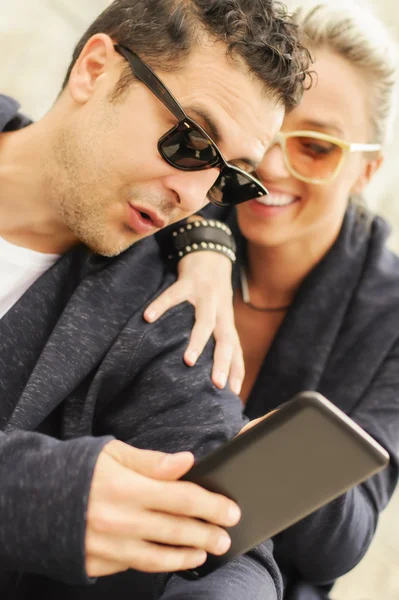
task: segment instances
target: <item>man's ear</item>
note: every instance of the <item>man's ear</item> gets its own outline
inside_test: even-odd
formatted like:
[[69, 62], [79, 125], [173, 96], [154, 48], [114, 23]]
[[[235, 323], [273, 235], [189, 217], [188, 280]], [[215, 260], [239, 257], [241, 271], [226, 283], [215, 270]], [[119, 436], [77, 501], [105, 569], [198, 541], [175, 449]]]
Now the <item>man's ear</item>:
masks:
[[367, 186], [384, 161], [384, 157], [380, 154], [378, 157], [367, 161], [364, 165], [363, 171], [355, 183], [351, 190], [351, 194], [357, 195], [361, 194]]
[[73, 99], [78, 103], [82, 104], [88, 101], [98, 87], [104, 77], [108, 74], [115, 63], [117, 56], [114, 49], [114, 44], [111, 38], [105, 34], [96, 34], [88, 40], [78, 58], [72, 70], [67, 87]]

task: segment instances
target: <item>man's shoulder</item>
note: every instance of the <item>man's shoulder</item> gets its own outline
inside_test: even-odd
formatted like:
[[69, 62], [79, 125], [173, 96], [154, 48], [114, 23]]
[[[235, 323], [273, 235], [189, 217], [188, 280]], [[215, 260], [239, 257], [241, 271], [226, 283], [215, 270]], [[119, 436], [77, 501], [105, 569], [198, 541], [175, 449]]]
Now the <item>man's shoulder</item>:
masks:
[[4, 94], [0, 94], [0, 131], [9, 130], [14, 130], [19, 129], [31, 123], [30, 119], [19, 112], [20, 110], [20, 104], [14, 99]]
[[[140, 241], [118, 256], [109, 258], [96, 255], [82, 260], [82, 264], [78, 267], [83, 269], [83, 276], [75, 290], [73, 302], [75, 307], [77, 302], [89, 314], [96, 314], [103, 313], [110, 320], [121, 323], [139, 314], [139, 321], [143, 327], [145, 322], [142, 316], [146, 306], [176, 280], [176, 275], [168, 271], [159, 254], [159, 248], [153, 236]], [[71, 261], [71, 269], [76, 268]]]
[[111, 258], [101, 257], [96, 257], [97, 267], [100, 272], [104, 271], [104, 277], [110, 277], [119, 288], [127, 286], [135, 286], [130, 289], [137, 289], [142, 287], [148, 290], [153, 289], [158, 289], [164, 280], [170, 285], [175, 280], [176, 275], [168, 270], [160, 255], [159, 247], [153, 235], [141, 240], [119, 255]]

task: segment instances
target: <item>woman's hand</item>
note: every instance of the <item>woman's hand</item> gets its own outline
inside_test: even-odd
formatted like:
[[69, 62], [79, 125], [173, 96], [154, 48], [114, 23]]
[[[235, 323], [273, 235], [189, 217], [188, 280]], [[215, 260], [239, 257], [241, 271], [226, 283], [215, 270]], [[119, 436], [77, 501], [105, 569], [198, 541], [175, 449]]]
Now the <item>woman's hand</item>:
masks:
[[184, 355], [184, 360], [188, 366], [194, 366], [212, 333], [216, 342], [212, 380], [217, 387], [224, 388], [228, 379], [231, 390], [239, 395], [244, 377], [244, 364], [242, 350], [234, 322], [234, 316], [232, 299], [233, 295], [231, 281], [232, 263], [225, 255], [210, 251], [200, 251], [186, 256], [178, 263], [178, 280], [152, 303], [145, 311], [144, 318], [149, 322], [153, 322], [171, 308], [185, 301], [190, 302], [195, 308], [195, 315], [196, 321], [191, 334], [189, 344]]
[[262, 421], [266, 419], [272, 415], [277, 412], [278, 409], [275, 409], [263, 416], [252, 420], [247, 423], [240, 431], [237, 435], [236, 437], [241, 434], [244, 433], [253, 427], [257, 425]]

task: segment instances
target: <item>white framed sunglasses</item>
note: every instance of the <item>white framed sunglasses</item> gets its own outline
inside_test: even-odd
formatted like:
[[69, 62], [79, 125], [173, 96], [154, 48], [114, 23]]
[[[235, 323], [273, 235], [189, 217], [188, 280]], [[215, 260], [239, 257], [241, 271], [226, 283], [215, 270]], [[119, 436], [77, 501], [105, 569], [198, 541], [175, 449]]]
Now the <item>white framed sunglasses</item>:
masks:
[[333, 136], [320, 132], [308, 130], [299, 130], [287, 132], [279, 132], [271, 143], [270, 148], [277, 144], [281, 147], [286, 168], [296, 178], [307, 183], [317, 184], [321, 185], [331, 183], [338, 175], [342, 167], [347, 154], [355, 152], [376, 152], [382, 149], [380, 144], [350, 143]]

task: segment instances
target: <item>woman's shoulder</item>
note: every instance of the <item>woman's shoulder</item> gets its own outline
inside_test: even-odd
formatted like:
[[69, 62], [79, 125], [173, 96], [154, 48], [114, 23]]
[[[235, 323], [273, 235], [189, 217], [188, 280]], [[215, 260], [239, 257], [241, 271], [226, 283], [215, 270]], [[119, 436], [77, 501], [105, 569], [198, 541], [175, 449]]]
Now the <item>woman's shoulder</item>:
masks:
[[381, 294], [386, 293], [390, 290], [399, 298], [399, 257], [393, 248], [394, 244], [394, 240], [391, 226], [387, 222], [381, 215], [374, 215], [371, 221], [369, 234], [367, 258], [365, 268], [365, 274], [367, 278], [374, 280], [382, 285]]

